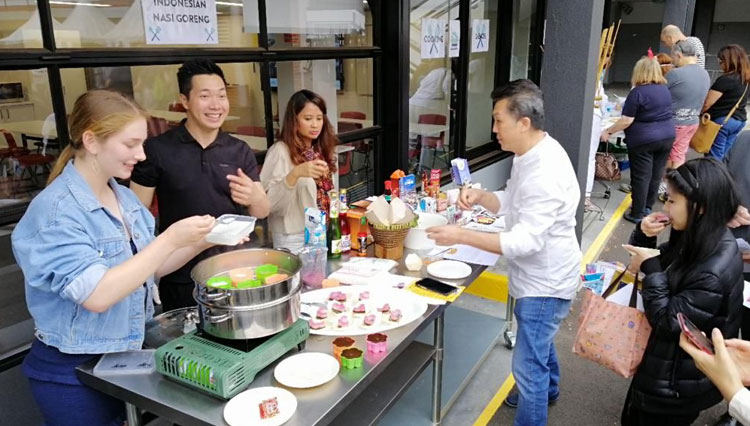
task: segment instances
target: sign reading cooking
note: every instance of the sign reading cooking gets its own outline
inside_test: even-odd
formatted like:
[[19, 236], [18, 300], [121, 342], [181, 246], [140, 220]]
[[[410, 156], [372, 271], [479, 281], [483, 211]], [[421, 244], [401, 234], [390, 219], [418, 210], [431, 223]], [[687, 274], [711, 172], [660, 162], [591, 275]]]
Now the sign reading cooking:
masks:
[[146, 44], [218, 44], [217, 17], [215, 0], [141, 0]]

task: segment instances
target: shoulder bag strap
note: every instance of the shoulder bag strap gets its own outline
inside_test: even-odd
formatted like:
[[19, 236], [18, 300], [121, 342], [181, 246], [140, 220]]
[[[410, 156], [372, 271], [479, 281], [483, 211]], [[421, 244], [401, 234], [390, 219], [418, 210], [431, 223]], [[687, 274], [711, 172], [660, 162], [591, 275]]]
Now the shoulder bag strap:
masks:
[[746, 84], [746, 86], [744, 92], [730, 112], [726, 117], [723, 123], [722, 122], [722, 126], [725, 125], [732, 116], [737, 109], [744, 98], [747, 92], [750, 85], [750, 84]]

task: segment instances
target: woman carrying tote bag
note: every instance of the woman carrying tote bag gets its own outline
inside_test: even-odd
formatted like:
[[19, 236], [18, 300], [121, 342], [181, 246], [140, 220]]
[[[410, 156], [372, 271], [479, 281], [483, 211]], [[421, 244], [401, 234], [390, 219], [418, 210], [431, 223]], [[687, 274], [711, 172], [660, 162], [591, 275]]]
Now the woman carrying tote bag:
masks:
[[733, 44], [721, 48], [717, 56], [723, 73], [713, 84], [707, 95], [702, 111], [706, 113], [702, 119], [699, 129], [691, 142], [691, 146], [697, 151], [720, 160], [729, 152], [738, 134], [744, 127], [747, 118], [746, 109], [748, 90], [750, 86], [750, 63], [746, 52], [741, 46]]

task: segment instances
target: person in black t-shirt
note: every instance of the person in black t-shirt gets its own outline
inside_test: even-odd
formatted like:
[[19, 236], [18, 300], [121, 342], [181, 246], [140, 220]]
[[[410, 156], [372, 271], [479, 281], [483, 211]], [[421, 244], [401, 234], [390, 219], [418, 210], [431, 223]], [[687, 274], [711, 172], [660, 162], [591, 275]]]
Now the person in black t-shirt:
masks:
[[[130, 187], [146, 207], [150, 205], [156, 192], [158, 202], [159, 230], [163, 231], [173, 223], [185, 217], [208, 214], [217, 217], [227, 213], [249, 215], [264, 219], [269, 214], [270, 204], [259, 179], [258, 165], [252, 149], [244, 142], [219, 130], [230, 111], [223, 71], [211, 60], [197, 59], [186, 62], [177, 73], [181, 102], [187, 111], [187, 118], [178, 127], [145, 141], [146, 160], [138, 163], [131, 177]], [[203, 255], [199, 255], [177, 271], [162, 278], [159, 284], [159, 293], [164, 311], [195, 305], [192, 295], [194, 285], [189, 272]]]
[[732, 115], [722, 127], [713, 144], [710, 151], [707, 155], [722, 160], [730, 150], [737, 136], [744, 126], [747, 119], [746, 108], [748, 95], [747, 90], [750, 83], [750, 64], [747, 53], [740, 45], [732, 44], [721, 48], [717, 56], [723, 73], [713, 84], [707, 95], [702, 111], [710, 114], [712, 121], [722, 124], [728, 115], [739, 101], [739, 105]]

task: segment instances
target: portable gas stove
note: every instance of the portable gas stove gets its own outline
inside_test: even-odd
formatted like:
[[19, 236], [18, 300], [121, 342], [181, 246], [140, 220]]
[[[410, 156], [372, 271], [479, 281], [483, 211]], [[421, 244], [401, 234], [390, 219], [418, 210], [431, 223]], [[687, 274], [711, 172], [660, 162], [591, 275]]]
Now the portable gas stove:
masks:
[[221, 339], [196, 330], [168, 342], [156, 350], [156, 367], [159, 372], [169, 378], [190, 386], [217, 397], [228, 399], [234, 396], [246, 388], [260, 371], [294, 348], [302, 350], [309, 335], [309, 326], [307, 321], [299, 319], [290, 327], [274, 335], [258, 339], [240, 340]]

